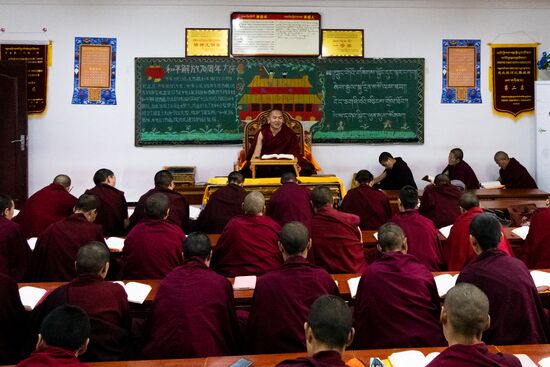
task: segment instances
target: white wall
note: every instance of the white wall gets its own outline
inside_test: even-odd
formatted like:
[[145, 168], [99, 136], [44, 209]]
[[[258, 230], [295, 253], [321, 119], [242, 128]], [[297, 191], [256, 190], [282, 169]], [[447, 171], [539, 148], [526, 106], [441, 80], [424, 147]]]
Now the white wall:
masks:
[[[47, 113], [29, 120], [29, 188], [30, 194], [45, 185], [58, 173], [68, 173], [73, 179], [76, 196], [93, 185], [91, 178], [97, 168], [106, 167], [113, 169], [118, 176], [118, 186], [125, 191], [128, 200], [136, 200], [141, 193], [152, 186], [152, 176], [163, 165], [197, 165], [198, 182], [215, 175], [226, 175], [230, 170], [240, 147], [234, 146], [205, 147], [189, 146], [161, 147], [134, 147], [134, 57], [180, 57], [184, 55], [184, 33], [186, 27], [229, 27], [229, 16], [232, 11], [309, 11], [321, 13], [323, 28], [363, 28], [365, 32], [365, 53], [367, 57], [421, 57], [426, 59], [425, 82], [425, 143], [421, 145], [315, 145], [312, 151], [326, 173], [335, 173], [349, 183], [352, 172], [366, 167], [376, 174], [382, 169], [377, 162], [378, 154], [384, 150], [403, 157], [411, 167], [417, 181], [425, 174], [435, 174], [445, 167], [448, 151], [455, 146], [463, 147], [465, 159], [470, 163], [482, 181], [496, 179], [498, 169], [491, 158], [496, 150], [504, 150], [515, 157], [534, 173], [535, 165], [535, 122], [533, 114], [516, 121], [494, 115], [491, 109], [491, 95], [488, 90], [487, 68], [490, 62], [490, 49], [486, 44], [497, 38], [520, 42], [531, 39], [541, 43], [539, 54], [550, 46], [548, 27], [550, 5], [548, 1], [448, 1], [444, 0], [404, 1], [273, 1], [263, 6], [227, 0], [199, 2], [168, 0], [154, 2], [162, 5], [148, 6], [147, 2], [127, 0], [111, 1], [26, 0], [14, 1], [0, 0], [0, 27], [7, 29], [0, 37], [5, 40], [17, 36], [9, 32], [36, 32], [46, 27], [48, 36], [53, 42], [53, 64], [49, 71]], [[114, 106], [71, 105], [75, 36], [116, 37], [118, 42], [116, 93], [118, 105]], [[482, 39], [482, 105], [441, 105], [441, 42], [443, 38]], [[29, 38], [41, 38], [41, 34], [30, 34]], [[511, 32], [523, 33], [502, 36]]]

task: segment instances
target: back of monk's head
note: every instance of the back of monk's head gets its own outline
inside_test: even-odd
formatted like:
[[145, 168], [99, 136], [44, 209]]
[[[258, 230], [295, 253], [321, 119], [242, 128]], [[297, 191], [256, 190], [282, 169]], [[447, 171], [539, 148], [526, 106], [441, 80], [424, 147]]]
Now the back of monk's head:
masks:
[[437, 186], [446, 185], [446, 184], [450, 184], [450, 180], [448, 176], [445, 174], [439, 174], [435, 176], [434, 180], [434, 184]]
[[406, 185], [400, 189], [399, 198], [404, 209], [413, 209], [417, 207], [419, 199], [418, 198], [418, 193], [417, 189], [409, 185]]
[[44, 342], [49, 346], [56, 347], [71, 351], [76, 351], [84, 344], [89, 337], [90, 333], [90, 323], [89, 318], [85, 311], [79, 307], [70, 305], [64, 305], [56, 308], [48, 314], [41, 324], [40, 333]]
[[173, 176], [171, 172], [167, 170], [161, 170], [156, 173], [154, 177], [154, 183], [156, 188], [159, 188], [168, 189], [171, 184], [172, 184], [173, 180]]
[[456, 333], [469, 338], [476, 336], [483, 332], [488, 326], [489, 301], [484, 292], [474, 285], [467, 283], [458, 283], [446, 294], [444, 304], [445, 309], [447, 313], [447, 319]]
[[71, 186], [71, 180], [69, 176], [64, 174], [60, 174], [56, 176], [55, 177], [52, 183], [61, 185], [67, 189]]
[[499, 151], [495, 153], [494, 157], [494, 161], [507, 160], [509, 160], [509, 157], [507, 153], [503, 151]]
[[394, 157], [388, 152], [382, 152], [379, 156], [379, 163], [383, 163]]
[[77, 252], [76, 265], [78, 275], [82, 275], [99, 274], [104, 268], [109, 261], [110, 257], [110, 252], [106, 245], [97, 241], [92, 241], [81, 247]]
[[89, 194], [83, 194], [78, 198], [76, 203], [75, 206], [75, 211], [77, 211], [85, 213], [89, 212], [93, 210], [97, 210], [99, 209], [101, 205], [100, 201], [97, 197], [97, 196]]
[[501, 225], [495, 215], [488, 213], [483, 213], [473, 218], [470, 224], [469, 232], [476, 239], [480, 247], [484, 251], [497, 247], [501, 239]]
[[193, 232], [186, 237], [183, 246], [183, 254], [186, 259], [193, 257], [198, 257], [204, 260], [208, 258], [210, 254], [212, 248], [211, 243], [209, 238], [206, 233], [200, 232]]
[[471, 191], [467, 191], [460, 197], [459, 202], [460, 207], [464, 209], [465, 210], [469, 210], [475, 207], [479, 207], [479, 200], [475, 193]]
[[355, 176], [355, 180], [360, 184], [366, 184], [370, 183], [373, 179], [373, 176], [371, 172], [365, 169], [358, 171]]
[[166, 217], [168, 213], [168, 209], [170, 208], [170, 202], [168, 198], [165, 194], [161, 193], [155, 193], [147, 198], [145, 204], [145, 213], [148, 218], [153, 219], [162, 219]]
[[393, 223], [389, 222], [384, 224], [379, 228], [378, 235], [378, 243], [383, 252], [390, 252], [399, 251], [403, 250], [403, 246], [405, 237], [403, 230], [397, 225]]
[[1, 217], [6, 210], [7, 209], [11, 209], [13, 205], [13, 201], [11, 197], [9, 195], [5, 194], [0, 194], [0, 215]]
[[350, 340], [349, 340], [352, 329], [352, 314], [350, 309], [344, 300], [336, 296], [330, 295], [323, 295], [313, 302], [310, 309], [308, 320], [308, 326], [311, 328], [313, 335], [317, 341], [322, 343], [331, 348], [340, 348], [346, 346]]
[[284, 172], [281, 176], [281, 181], [280, 179], [281, 184], [283, 184], [289, 182], [296, 182], [296, 174], [293, 172]]
[[311, 200], [314, 208], [318, 209], [327, 205], [332, 205], [333, 201], [332, 194], [328, 186], [316, 186], [312, 191], [311, 196]]
[[463, 156], [464, 156], [462, 149], [458, 148], [453, 148], [450, 152], [455, 158], [461, 161], [463, 160]]
[[289, 255], [295, 255], [303, 252], [306, 248], [308, 244], [309, 240], [309, 232], [306, 226], [300, 222], [296, 221], [287, 223], [283, 226], [279, 234], [280, 241], [285, 251]]
[[259, 191], [253, 191], [248, 193], [245, 198], [243, 204], [243, 209], [245, 214], [252, 215], [258, 215], [264, 212], [265, 204], [265, 199], [263, 194]]
[[239, 185], [243, 183], [244, 181], [244, 177], [241, 173], [237, 171], [233, 171], [227, 176], [228, 183]]
[[109, 177], [113, 177], [114, 176], [114, 172], [108, 169], [104, 168], [102, 168], [95, 172], [94, 177], [93, 175], [93, 180], [96, 185], [105, 182]]

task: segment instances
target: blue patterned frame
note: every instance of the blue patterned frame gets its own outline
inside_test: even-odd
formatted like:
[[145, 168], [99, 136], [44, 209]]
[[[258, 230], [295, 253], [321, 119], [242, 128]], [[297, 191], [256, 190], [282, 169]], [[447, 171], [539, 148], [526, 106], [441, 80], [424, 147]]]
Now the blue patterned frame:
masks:
[[[481, 64], [481, 40], [451, 40], [447, 39], [442, 41], [442, 94], [441, 103], [450, 104], [464, 103], [473, 104], [478, 104], [482, 103], [480, 84]], [[448, 63], [447, 56], [449, 47], [475, 47], [475, 67], [476, 71], [475, 80], [475, 88], [468, 88], [467, 99], [465, 100], [457, 100], [456, 95], [456, 89], [453, 87], [451, 88], [447, 86], [447, 77]]]

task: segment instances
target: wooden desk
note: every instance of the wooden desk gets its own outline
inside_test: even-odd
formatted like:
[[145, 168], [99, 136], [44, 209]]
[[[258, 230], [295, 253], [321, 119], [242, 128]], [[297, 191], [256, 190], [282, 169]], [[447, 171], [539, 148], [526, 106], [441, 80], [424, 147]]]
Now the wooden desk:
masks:
[[293, 159], [260, 159], [254, 158], [250, 160], [250, 167], [252, 174], [252, 178], [256, 178], [256, 170], [257, 166], [280, 166], [285, 165], [292, 166], [297, 176], [299, 176], [299, 170], [297, 162], [297, 158], [294, 157]]
[[502, 199], [498, 199], [486, 200], [480, 200], [480, 207], [484, 209], [496, 209], [500, 210], [507, 211], [512, 207], [519, 205], [531, 204], [535, 204], [539, 208], [546, 208], [546, 199], [529, 199], [521, 198], [523, 199], [506, 198]]

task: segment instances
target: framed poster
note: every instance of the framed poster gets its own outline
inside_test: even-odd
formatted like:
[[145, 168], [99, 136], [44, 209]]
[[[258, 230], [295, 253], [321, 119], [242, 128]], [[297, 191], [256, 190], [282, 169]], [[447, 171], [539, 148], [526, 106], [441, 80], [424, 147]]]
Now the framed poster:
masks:
[[229, 28], [221, 29], [189, 28], [186, 28], [186, 57], [210, 56], [229, 57]]
[[364, 30], [348, 30], [322, 29], [322, 50], [321, 57], [364, 57]]
[[443, 47], [442, 52], [442, 103], [482, 103], [480, 83], [481, 65], [481, 40], [449, 40], [445, 39], [442, 43]]

